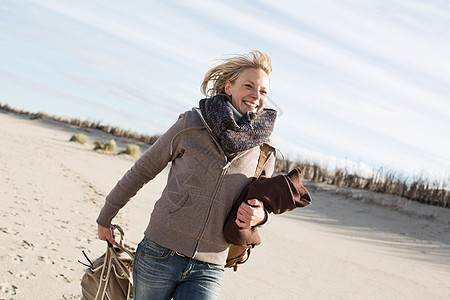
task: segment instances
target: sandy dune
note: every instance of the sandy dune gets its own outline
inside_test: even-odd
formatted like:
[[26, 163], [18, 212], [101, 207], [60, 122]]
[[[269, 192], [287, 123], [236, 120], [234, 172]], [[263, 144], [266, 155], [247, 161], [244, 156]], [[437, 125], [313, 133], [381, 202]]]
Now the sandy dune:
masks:
[[[450, 210], [422, 205], [393, 197], [354, 190], [339, 189], [319, 184], [307, 183], [314, 200], [312, 206], [280, 216], [275, 216], [272, 222], [260, 231], [263, 241], [253, 252], [250, 260], [235, 273], [229, 269], [226, 273], [221, 299], [450, 299]], [[134, 162], [130, 157], [99, 153], [91, 150], [93, 141], [104, 139], [106, 135], [94, 130], [82, 130], [48, 121], [32, 120], [0, 112], [0, 202], [0, 299], [77, 299], [81, 296], [80, 281], [85, 268], [76, 260], [83, 260], [82, 249], [93, 259], [104, 252], [105, 243], [97, 240], [95, 219], [106, 195], [116, 182]], [[146, 186], [121, 212], [114, 221], [126, 230], [126, 242], [134, 246], [141, 239], [153, 205], [164, 185], [167, 170]], [[89, 146], [68, 141], [71, 134], [85, 132], [91, 140]], [[119, 148], [126, 140], [117, 139]]]

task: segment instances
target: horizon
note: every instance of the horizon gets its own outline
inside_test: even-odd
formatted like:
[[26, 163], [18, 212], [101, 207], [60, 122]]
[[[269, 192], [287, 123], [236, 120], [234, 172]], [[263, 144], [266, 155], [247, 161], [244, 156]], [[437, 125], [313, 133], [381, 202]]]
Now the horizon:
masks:
[[450, 178], [450, 139], [445, 138], [450, 131], [450, 62], [447, 57], [450, 52], [450, 38], [446, 33], [450, 20], [450, 4], [441, 2], [395, 1], [359, 4], [351, 2], [280, 1], [273, 3], [268, 0], [241, 2], [199, 1], [183, 2], [179, 1], [159, 2], [134, 1], [126, 4], [119, 1], [79, 1], [67, 2], [34, 0], [18, 2], [6, 1], [0, 4], [0, 87], [2, 91], [0, 102], [15, 108], [70, 118], [94, 121], [149, 135], [161, 134], [173, 124], [179, 114], [197, 105], [201, 98], [200, 85], [205, 72], [214, 66], [216, 59], [257, 49], [271, 55], [274, 70], [269, 95], [283, 113], [277, 120], [272, 138], [290, 160], [310, 160], [330, 169], [344, 166], [365, 173], [382, 168], [411, 176], [421, 175], [448, 182]]

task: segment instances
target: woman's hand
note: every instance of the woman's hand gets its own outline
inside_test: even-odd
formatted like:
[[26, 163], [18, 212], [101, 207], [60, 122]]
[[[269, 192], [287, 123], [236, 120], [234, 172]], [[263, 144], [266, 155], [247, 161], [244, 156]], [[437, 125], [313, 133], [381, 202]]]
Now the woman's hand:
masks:
[[235, 222], [239, 227], [244, 228], [248, 228], [256, 226], [263, 222], [265, 220], [265, 216], [264, 203], [256, 199], [251, 199], [246, 202], [244, 202], [239, 206]]
[[98, 225], [98, 236], [100, 240], [104, 240], [104, 241], [108, 240], [111, 244], [115, 245], [116, 244], [114, 232], [114, 227], [107, 228], [100, 225]]

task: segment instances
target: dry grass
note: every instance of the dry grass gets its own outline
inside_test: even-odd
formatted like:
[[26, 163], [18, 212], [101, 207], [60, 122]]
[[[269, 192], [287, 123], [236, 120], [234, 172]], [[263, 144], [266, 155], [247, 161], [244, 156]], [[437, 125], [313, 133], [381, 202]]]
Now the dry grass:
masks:
[[86, 121], [82, 121], [78, 119], [68, 118], [63, 118], [51, 115], [46, 114], [41, 112], [36, 113], [32, 113], [27, 111], [14, 109], [7, 104], [0, 104], [0, 110], [2, 110], [20, 115], [29, 116], [31, 120], [40, 119], [47, 119], [76, 126], [80, 128], [89, 128], [96, 129], [112, 134], [117, 137], [122, 137], [131, 139], [143, 142], [150, 145], [154, 143], [159, 137], [159, 135], [155, 135], [151, 136], [138, 133], [132, 131], [124, 130], [120, 128], [107, 125], [103, 125], [98, 122]]
[[380, 193], [384, 193], [399, 196], [410, 200], [432, 205], [450, 208], [450, 191], [445, 188], [449, 184], [435, 182], [426, 179], [420, 176], [417, 176], [411, 180], [392, 171], [384, 171], [381, 169], [376, 172], [369, 179], [355, 174], [351, 174], [343, 170], [330, 171], [317, 165], [304, 162], [295, 162], [288, 160], [278, 160], [275, 167], [275, 171], [286, 173], [294, 168], [298, 167], [302, 169], [304, 179], [313, 181], [326, 183], [340, 187], [358, 188]]
[[87, 136], [84, 134], [76, 134], [72, 135], [72, 136], [69, 141], [73, 141], [78, 142], [81, 144], [86, 144], [88, 140]]
[[131, 156], [136, 159], [140, 157], [141, 156], [141, 152], [139, 146], [135, 144], [127, 144], [125, 150], [119, 152], [118, 154], [127, 154]]
[[95, 141], [94, 144], [94, 149], [92, 150], [103, 150], [105, 151], [112, 152], [116, 151], [116, 143], [114, 139], [110, 139], [110, 140], [106, 142], [104, 141]]

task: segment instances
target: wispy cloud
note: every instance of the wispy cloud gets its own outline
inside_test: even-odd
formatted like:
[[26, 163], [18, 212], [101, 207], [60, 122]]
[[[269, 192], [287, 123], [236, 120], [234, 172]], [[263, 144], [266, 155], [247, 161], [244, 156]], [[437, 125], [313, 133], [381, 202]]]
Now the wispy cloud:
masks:
[[203, 74], [214, 64], [213, 60], [228, 54], [242, 53], [257, 48], [270, 54], [275, 65], [270, 96], [284, 111], [273, 137], [290, 153], [319, 157], [322, 162], [326, 156], [335, 163], [352, 160], [370, 166], [387, 165], [414, 173], [426, 168], [442, 175], [450, 171], [450, 140], [445, 138], [450, 130], [450, 62], [447, 58], [450, 48], [450, 37], [445, 33], [450, 25], [450, 4], [444, 1], [314, 1], [310, 0], [294, 1], [188, 1], [87, 1], [65, 2], [49, 0], [32, 0], [23, 2], [7, 1], [0, 4], [0, 14], [4, 21], [0, 22], [0, 80], [8, 97], [26, 104], [26, 92], [17, 87], [38, 93], [43, 109], [57, 97], [62, 101], [78, 102], [92, 114], [109, 123], [120, 122], [135, 130], [146, 131], [148, 127], [159, 133], [169, 127], [179, 113], [197, 104], [200, 97], [199, 87]]

